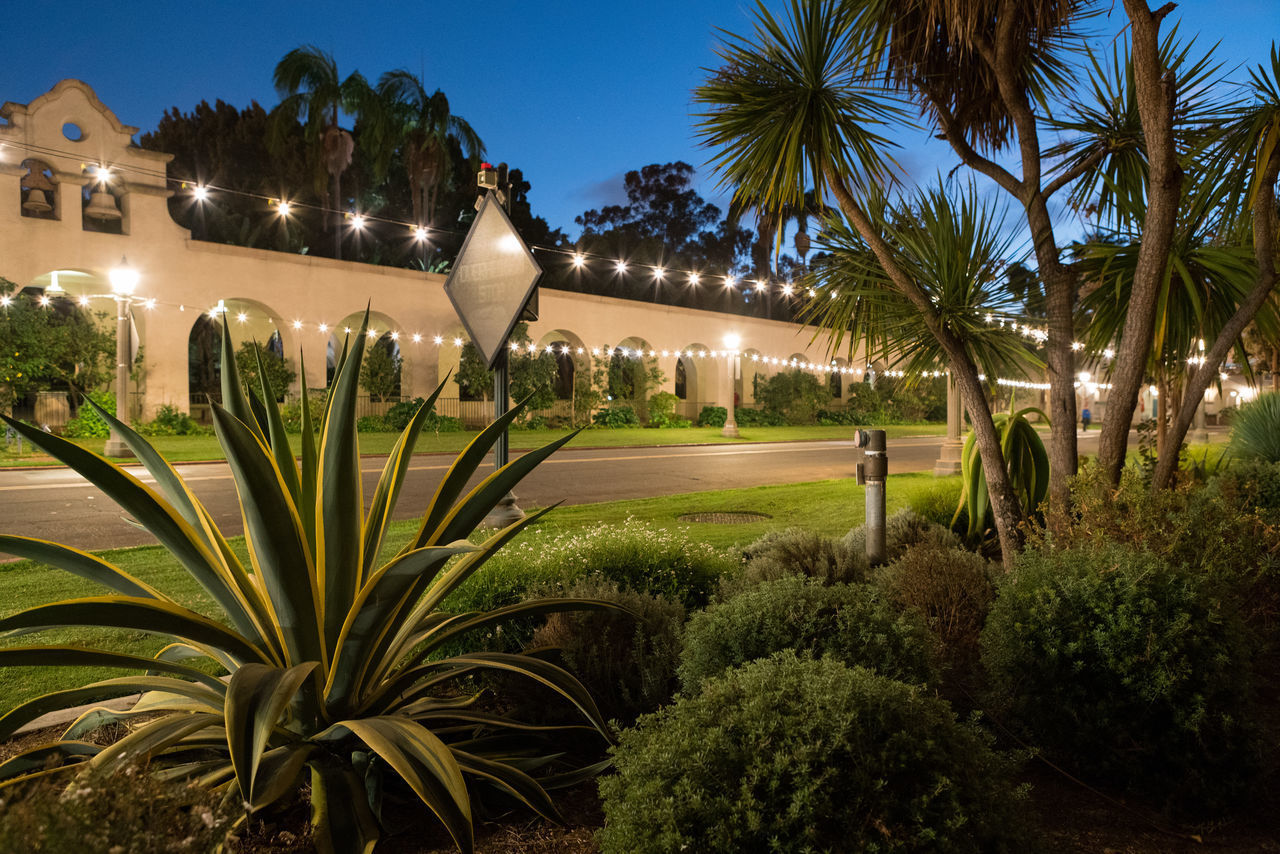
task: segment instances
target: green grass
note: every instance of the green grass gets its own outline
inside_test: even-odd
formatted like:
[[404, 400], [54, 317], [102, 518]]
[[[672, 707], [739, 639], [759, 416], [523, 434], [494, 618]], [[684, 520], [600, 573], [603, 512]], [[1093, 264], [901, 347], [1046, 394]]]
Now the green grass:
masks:
[[[773, 529], [800, 526], [829, 535], [842, 535], [864, 519], [864, 490], [850, 479], [801, 484], [791, 484], [562, 507], [550, 513], [538, 527], [555, 532], [586, 530], [635, 518], [721, 548], [742, 546]], [[0, 565], [0, 616], [61, 599], [105, 594], [103, 589], [82, 579], [27, 560]], [[161, 546], [149, 546], [100, 552], [102, 557], [205, 615], [221, 614], [211, 599]], [[0, 684], [0, 712], [48, 691], [71, 687], [125, 672], [91, 668], [14, 668], [6, 668]], [[31, 643], [96, 646], [139, 655], [153, 655], [165, 645], [163, 637], [134, 632], [93, 629], [60, 629], [0, 642], [8, 646]], [[927, 473], [894, 475], [888, 489], [889, 513], [908, 505], [913, 497], [942, 489], [959, 496], [959, 477], [938, 479]], [[689, 513], [747, 511], [767, 514], [772, 518], [759, 522], [729, 525], [680, 522], [678, 517]], [[396, 551], [416, 530], [416, 521], [394, 523], [386, 547]], [[247, 563], [243, 537], [234, 538], [231, 545]]]
[[[800, 426], [766, 427], [740, 427], [740, 438], [730, 439], [720, 436], [720, 428], [648, 429], [644, 428], [586, 429], [573, 441], [573, 447], [580, 448], [802, 441], [809, 440], [837, 440], [850, 438], [855, 428], [847, 426]], [[220, 446], [214, 436], [161, 436], [148, 439], [172, 463], [225, 459]], [[448, 433], [425, 433], [418, 439], [416, 454], [458, 453], [476, 436], [474, 431]], [[509, 447], [514, 450], [529, 450], [541, 447], [565, 434], [565, 430], [511, 430]], [[389, 453], [399, 435], [394, 433], [364, 433], [360, 435], [361, 453], [379, 455]], [[890, 438], [925, 435], [944, 435], [945, 424], [921, 423], [922, 424], [883, 426]], [[30, 453], [20, 456], [10, 453], [0, 453], [0, 467], [57, 464], [46, 456]], [[104, 451], [105, 439], [75, 440], [77, 444], [96, 453]], [[296, 452], [300, 447], [296, 435], [292, 440]]]

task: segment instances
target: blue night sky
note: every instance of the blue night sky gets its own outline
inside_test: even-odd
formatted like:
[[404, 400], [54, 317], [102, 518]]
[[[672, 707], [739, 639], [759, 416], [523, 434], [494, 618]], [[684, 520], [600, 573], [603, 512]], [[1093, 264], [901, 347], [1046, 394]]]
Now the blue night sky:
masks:
[[[420, 73], [427, 87], [444, 89], [454, 112], [468, 119], [486, 142], [491, 161], [504, 160], [525, 170], [534, 211], [575, 236], [574, 217], [586, 209], [622, 200], [622, 174], [649, 163], [685, 160], [699, 169], [704, 194], [723, 205], [695, 139], [690, 92], [714, 63], [718, 26], [738, 33], [749, 29], [752, 4], [741, 0], [561, 2], [492, 2], [477, 13], [456, 2], [232, 2], [216, 0], [194, 3], [124, 0], [115, 4], [43, 0], [8, 37], [0, 80], [0, 101], [29, 102], [67, 76], [86, 80], [123, 122], [149, 131], [169, 106], [188, 111], [204, 98], [244, 106], [254, 99], [269, 107], [278, 101], [270, 82], [274, 65], [288, 50], [309, 42], [335, 55], [342, 75], [357, 69], [373, 81], [384, 71], [401, 67]], [[1222, 41], [1219, 58], [1230, 69], [1263, 61], [1280, 33], [1280, 0], [1197, 0], [1181, 3], [1182, 34], [1198, 33], [1201, 45]], [[900, 159], [914, 173], [950, 169], [951, 159], [936, 146], [919, 148], [920, 134], [912, 134]], [[1109, 14], [1094, 23], [1102, 43], [1109, 43], [1125, 20], [1119, 0]]]

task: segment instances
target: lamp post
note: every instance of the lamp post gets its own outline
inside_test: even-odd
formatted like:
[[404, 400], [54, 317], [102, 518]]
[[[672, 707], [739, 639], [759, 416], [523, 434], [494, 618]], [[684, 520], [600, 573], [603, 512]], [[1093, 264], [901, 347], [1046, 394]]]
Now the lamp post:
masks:
[[738, 358], [739, 336], [735, 334], [729, 334], [724, 337], [724, 342], [728, 355], [728, 372], [729, 386], [727, 398], [727, 416], [725, 424], [722, 430], [722, 435], [731, 438], [739, 438], [739, 433], [735, 418], [736, 369]]
[[[139, 279], [139, 273], [127, 263], [127, 259], [122, 257], [120, 265], [112, 269], [109, 274], [112, 293], [116, 303], [117, 311], [116, 349], [117, 353], [116, 378], [116, 418], [122, 423], [129, 423], [129, 379], [131, 355], [128, 308]], [[104, 449], [104, 455], [111, 457], [131, 456], [130, 450], [116, 429], [112, 428]]]

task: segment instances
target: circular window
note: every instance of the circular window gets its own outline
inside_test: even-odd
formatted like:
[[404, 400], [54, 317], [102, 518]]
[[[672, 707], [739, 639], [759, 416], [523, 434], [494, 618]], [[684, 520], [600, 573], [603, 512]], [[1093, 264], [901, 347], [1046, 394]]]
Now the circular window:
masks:
[[75, 122], [67, 122], [62, 127], [62, 132], [65, 138], [73, 142], [78, 142], [84, 140], [84, 132]]

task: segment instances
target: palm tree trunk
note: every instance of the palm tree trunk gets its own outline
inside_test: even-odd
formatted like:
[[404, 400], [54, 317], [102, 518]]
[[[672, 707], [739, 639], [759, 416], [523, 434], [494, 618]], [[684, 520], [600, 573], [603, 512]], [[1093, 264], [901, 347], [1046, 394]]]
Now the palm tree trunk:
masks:
[[1159, 51], [1159, 23], [1173, 7], [1169, 4], [1152, 14], [1144, 0], [1123, 0], [1133, 31], [1132, 59], [1140, 119], [1148, 149], [1149, 171], [1148, 207], [1143, 224], [1143, 235], [1128, 310], [1115, 364], [1106, 417], [1101, 430], [1098, 460], [1110, 482], [1118, 483], [1125, 459], [1130, 421], [1136, 407], [1154, 334], [1155, 308], [1170, 247], [1180, 201], [1183, 173], [1177, 162], [1172, 124], [1176, 97], [1176, 80], [1172, 71], [1162, 68]]
[[330, 219], [332, 223], [333, 237], [333, 258], [340, 260], [342, 256], [342, 245], [341, 182], [341, 172], [336, 172], [332, 175], [331, 202], [331, 210]]
[[920, 311], [930, 331], [947, 353], [950, 368], [960, 390], [975, 434], [975, 440], [981, 459], [1004, 565], [1009, 570], [1024, 542], [1020, 524], [1025, 520], [1024, 510], [1010, 480], [998, 433], [975, 365], [964, 348], [963, 342], [952, 332], [938, 323], [928, 296], [897, 264], [892, 249], [872, 225], [847, 188], [842, 177], [830, 166], [826, 167], [826, 177], [843, 212], [872, 250], [882, 268], [899, 292]]
[[[1186, 381], [1186, 390], [1179, 410], [1173, 422], [1170, 439], [1180, 446], [1193, 420], [1201, 399], [1235, 342], [1270, 296], [1276, 281], [1276, 254], [1275, 237], [1277, 225], [1275, 185], [1280, 175], [1280, 149], [1274, 149], [1262, 172], [1252, 210], [1254, 247], [1258, 270], [1254, 288], [1223, 327], [1204, 356], [1204, 361]], [[1158, 462], [1152, 485], [1154, 489], [1162, 489], [1171, 484], [1177, 458], [1169, 460], [1162, 457]], [[1278, 347], [1272, 352], [1273, 386], [1277, 383], [1276, 364], [1280, 351]]]

